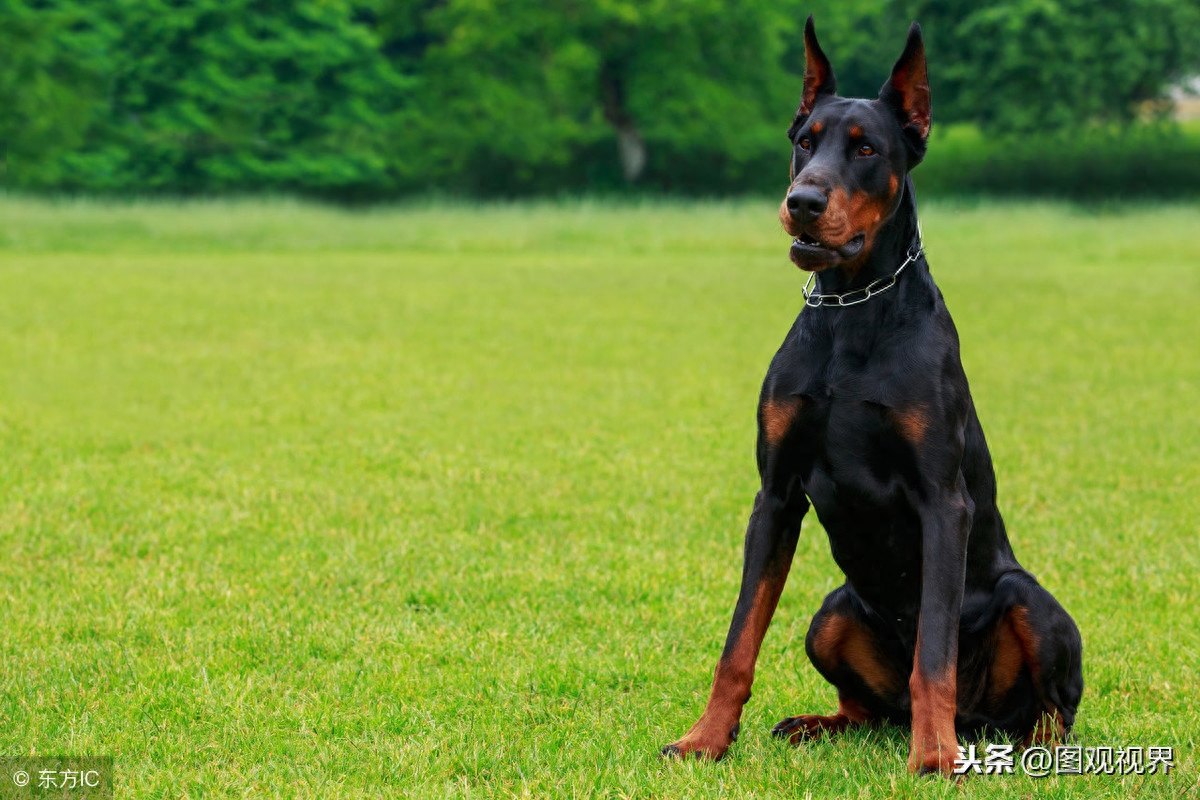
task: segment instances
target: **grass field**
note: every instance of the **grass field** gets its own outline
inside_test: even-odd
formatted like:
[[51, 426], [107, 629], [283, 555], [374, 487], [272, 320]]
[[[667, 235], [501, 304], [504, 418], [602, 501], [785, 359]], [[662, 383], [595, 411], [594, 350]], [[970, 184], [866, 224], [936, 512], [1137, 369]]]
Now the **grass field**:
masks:
[[1196, 797], [1200, 722], [1200, 458], [1200, 206], [1176, 205], [1101, 211], [1050, 205], [928, 205], [922, 214], [929, 258], [959, 327], [967, 370], [998, 469], [1000, 499], [1019, 558], [1060, 598], [1084, 632], [1086, 687], [1076, 731], [1085, 746], [1174, 746], [1177, 766], [1171, 776], [979, 777], [961, 787], [905, 774], [906, 732], [890, 727], [796, 749], [769, 738], [769, 725], [789, 714], [830, 710], [835, 699], [802, 652], [808, 619], [839, 578], [815, 518], [807, 519], [790, 581], [764, 648], [740, 740], [723, 763], [661, 763], [657, 749], [686, 730], [701, 710], [738, 587], [741, 539], [754, 492], [754, 405], [766, 365], [800, 308], [801, 275], [788, 263], [773, 204], [423, 206], [353, 213], [280, 202], [115, 205], [0, 200], [0, 755], [81, 753], [115, 756], [119, 797]]

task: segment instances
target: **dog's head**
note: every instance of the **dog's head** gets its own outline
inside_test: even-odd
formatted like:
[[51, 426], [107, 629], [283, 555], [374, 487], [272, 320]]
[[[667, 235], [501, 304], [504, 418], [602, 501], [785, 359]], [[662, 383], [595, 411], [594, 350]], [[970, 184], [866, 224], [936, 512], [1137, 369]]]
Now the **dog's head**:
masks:
[[789, 257], [802, 269], [816, 271], [839, 265], [855, 271], [871, 251], [878, 230], [897, 210], [907, 173], [923, 159], [931, 123], [931, 105], [924, 48], [919, 25], [913, 23], [903, 52], [876, 100], [837, 97], [833, 68], [819, 46], [811, 15], [805, 27], [806, 68], [802, 99], [788, 135], [792, 145], [791, 182], [779, 214], [784, 228], [793, 238]]

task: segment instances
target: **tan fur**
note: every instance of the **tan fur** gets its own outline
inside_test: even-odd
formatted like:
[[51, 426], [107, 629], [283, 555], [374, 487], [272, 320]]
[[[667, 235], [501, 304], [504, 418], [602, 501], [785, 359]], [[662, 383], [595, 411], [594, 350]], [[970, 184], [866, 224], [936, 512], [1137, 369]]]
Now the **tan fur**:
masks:
[[814, 638], [813, 647], [818, 658], [825, 664], [831, 666], [844, 663], [863, 679], [872, 692], [882, 698], [891, 698], [898, 692], [902, 679], [880, 657], [870, 634], [850, 618], [831, 614]]
[[921, 444], [929, 426], [928, 414], [924, 405], [917, 405], [910, 408], [893, 411], [893, 419], [902, 436], [913, 445]]
[[[947, 775], [952, 773], [958, 745], [954, 724], [956, 709], [956, 665], [950, 664], [945, 675], [929, 676], [924, 673], [919, 664], [915, 664], [909, 683], [912, 706], [912, 737], [908, 764], [910, 771], [916, 772], [922, 769], [935, 770]], [[916, 662], [919, 662], [920, 641], [918, 636]]]
[[757, 587], [752, 606], [734, 646], [727, 656], [723, 656], [718, 662], [709, 699], [700, 718], [684, 737], [673, 744], [680, 756], [701, 751], [714, 760], [721, 758], [733, 740], [731, 732], [739, 723], [743, 706], [749, 698], [757, 656], [786, 579], [787, 574], [763, 579]]
[[778, 446], [782, 441], [791, 427], [800, 408], [801, 402], [800, 398], [790, 398], [778, 399], [772, 398], [763, 405], [761, 413], [763, 427], [768, 443], [773, 446]]
[[1037, 638], [1029, 624], [1027, 608], [1016, 606], [997, 625], [994, 642], [994, 654], [988, 681], [988, 699], [992, 708], [997, 708], [1015, 683], [1023, 666], [1028, 665], [1032, 674], [1037, 675]]

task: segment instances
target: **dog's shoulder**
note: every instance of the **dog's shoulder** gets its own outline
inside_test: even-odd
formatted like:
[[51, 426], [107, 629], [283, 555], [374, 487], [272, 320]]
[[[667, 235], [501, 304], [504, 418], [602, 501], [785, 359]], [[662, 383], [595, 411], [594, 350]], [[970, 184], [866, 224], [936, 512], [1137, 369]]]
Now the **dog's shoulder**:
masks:
[[928, 289], [904, 310], [883, 317], [865, 314], [855, 318], [840, 308], [825, 316], [819, 308], [800, 313], [772, 360], [763, 382], [760, 403], [791, 396], [806, 395], [812, 398], [837, 398], [870, 402], [887, 407], [903, 407], [923, 398], [932, 385], [943, 386], [946, 382], [961, 383], [965, 392], [966, 379], [961, 363], [957, 330], [939, 292], [930, 280]]

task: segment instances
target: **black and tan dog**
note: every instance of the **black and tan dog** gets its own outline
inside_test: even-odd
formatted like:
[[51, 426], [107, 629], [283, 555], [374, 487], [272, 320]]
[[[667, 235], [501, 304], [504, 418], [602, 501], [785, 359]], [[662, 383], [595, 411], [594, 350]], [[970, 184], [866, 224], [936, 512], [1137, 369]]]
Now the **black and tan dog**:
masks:
[[762, 482], [746, 534], [741, 588], [706, 708], [698, 722], [663, 754], [721, 758], [737, 737], [742, 709], [750, 695], [756, 659], [788, 573], [803, 517], [814, 506], [847, 582], [826, 598], [807, 631], [806, 652], [819, 673], [838, 689], [836, 713], [789, 717], [773, 733], [793, 741], [882, 721], [912, 726], [909, 769], [947, 773], [953, 770], [958, 733], [1002, 732], [1028, 742], [1067, 736], [1082, 693], [1081, 639], [1071, 616], [1015, 559], [997, 506], [994, 469], [960, 359], [957, 332], [922, 253], [910, 170], [923, 159], [932, 118], [923, 42], [917, 24], [877, 100], [837, 98], [833, 70], [817, 43], [811, 18], [805, 28], [806, 68], [802, 101], [791, 128], [792, 180], [779, 216], [793, 240], [789, 256], [817, 285], [766, 374], [758, 410], [757, 462]]

